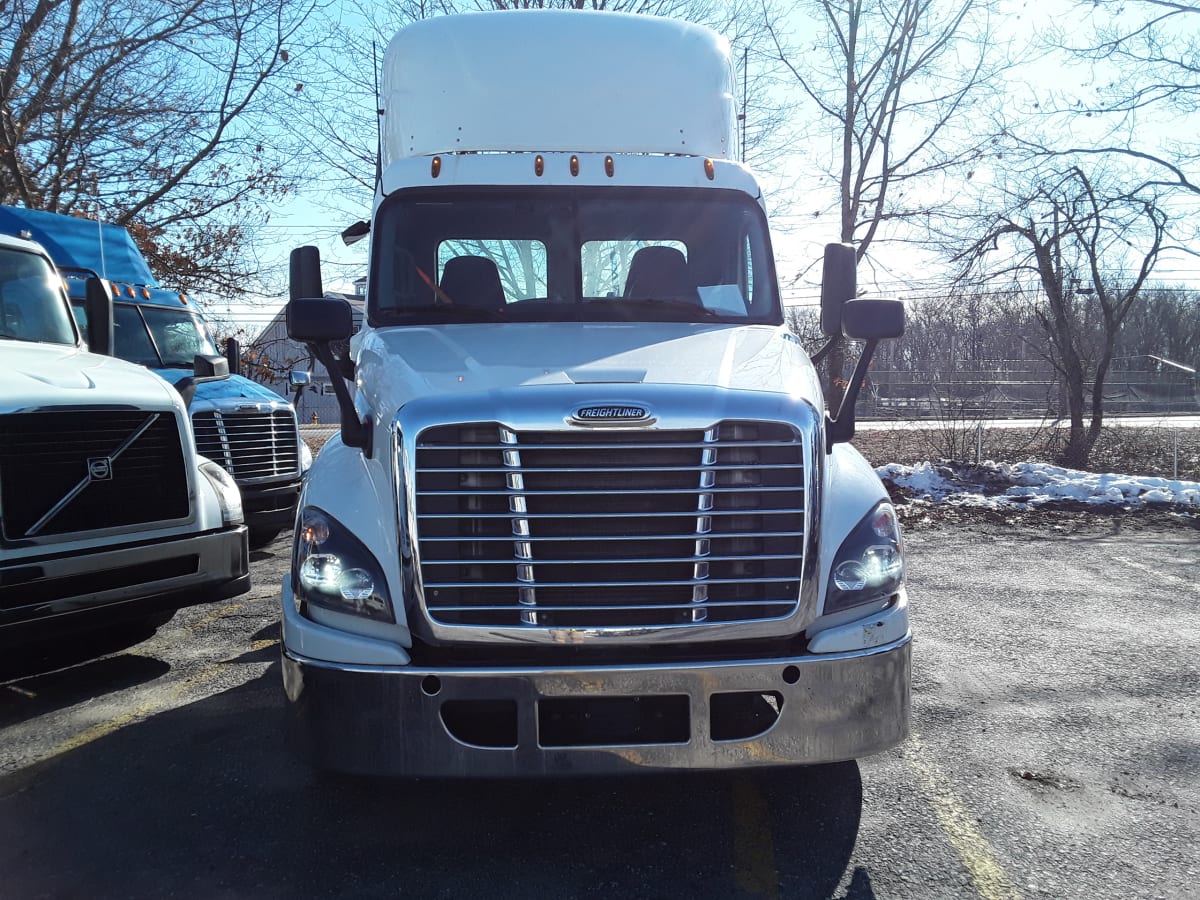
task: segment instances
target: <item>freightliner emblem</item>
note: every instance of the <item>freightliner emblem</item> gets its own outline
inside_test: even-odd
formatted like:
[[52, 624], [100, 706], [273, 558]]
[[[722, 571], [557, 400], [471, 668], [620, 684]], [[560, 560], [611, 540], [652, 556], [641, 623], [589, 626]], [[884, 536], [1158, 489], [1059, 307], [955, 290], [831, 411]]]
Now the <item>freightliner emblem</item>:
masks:
[[575, 410], [571, 418], [577, 424], [602, 426], [607, 425], [641, 424], [653, 421], [650, 412], [644, 407], [636, 405], [616, 404], [607, 405], [599, 404], [594, 404], [579, 407]]

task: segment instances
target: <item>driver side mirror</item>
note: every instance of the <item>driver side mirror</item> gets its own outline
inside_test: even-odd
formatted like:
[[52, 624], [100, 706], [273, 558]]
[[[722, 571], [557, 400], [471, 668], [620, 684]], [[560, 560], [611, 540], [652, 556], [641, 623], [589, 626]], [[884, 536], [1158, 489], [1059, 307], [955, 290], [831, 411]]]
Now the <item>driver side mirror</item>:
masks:
[[370, 419], [360, 420], [332, 343], [349, 339], [353, 332], [353, 314], [350, 306], [345, 300], [325, 298], [321, 282], [319, 249], [306, 245], [293, 250], [290, 259], [290, 298], [285, 311], [288, 335], [291, 339], [307, 345], [329, 374], [340, 412], [342, 441], [347, 447], [360, 448], [368, 459], [371, 455], [373, 438]]

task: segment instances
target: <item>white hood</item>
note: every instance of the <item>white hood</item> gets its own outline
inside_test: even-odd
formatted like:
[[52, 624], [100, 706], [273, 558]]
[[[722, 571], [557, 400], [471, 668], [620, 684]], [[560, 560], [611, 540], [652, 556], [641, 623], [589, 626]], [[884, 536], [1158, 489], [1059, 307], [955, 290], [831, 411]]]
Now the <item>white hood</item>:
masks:
[[91, 354], [72, 346], [5, 341], [0, 343], [0, 411], [16, 412], [61, 405], [80, 406], [96, 404], [108, 404], [162, 409], [177, 406], [182, 402], [171, 386], [145, 368], [117, 359]]
[[809, 400], [818, 409], [823, 408], [817, 375], [797, 339], [783, 327], [653, 323], [511, 323], [365, 329], [354, 341], [360, 383], [367, 392], [364, 398], [375, 412], [387, 416], [415, 397], [485, 392], [518, 386], [580, 383], [705, 385], [732, 389], [771, 392]]

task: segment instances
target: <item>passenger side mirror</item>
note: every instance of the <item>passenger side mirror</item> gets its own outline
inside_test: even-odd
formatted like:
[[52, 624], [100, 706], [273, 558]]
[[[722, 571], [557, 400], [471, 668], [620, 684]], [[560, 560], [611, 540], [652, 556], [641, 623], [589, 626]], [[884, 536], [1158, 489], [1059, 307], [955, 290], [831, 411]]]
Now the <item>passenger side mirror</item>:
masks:
[[85, 293], [84, 304], [87, 327], [87, 337], [89, 351], [96, 354], [109, 356], [113, 355], [114, 341], [114, 331], [112, 298], [108, 282], [96, 277], [88, 277], [85, 282]]
[[836, 337], [842, 333], [843, 308], [847, 301], [855, 299], [857, 292], [857, 258], [855, 248], [848, 244], [832, 243], [825, 246], [821, 288], [821, 307], [820, 324], [822, 332], [829, 337]]

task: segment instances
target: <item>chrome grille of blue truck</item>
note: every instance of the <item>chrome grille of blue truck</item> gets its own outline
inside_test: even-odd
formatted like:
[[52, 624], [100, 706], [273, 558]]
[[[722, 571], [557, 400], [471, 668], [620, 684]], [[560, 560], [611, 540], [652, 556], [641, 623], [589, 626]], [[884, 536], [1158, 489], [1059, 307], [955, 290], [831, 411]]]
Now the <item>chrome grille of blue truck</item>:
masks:
[[497, 423], [439, 426], [424, 430], [416, 440], [416, 517], [422, 587], [429, 617], [447, 625], [569, 628], [662, 626], [757, 621], [791, 616], [799, 601], [804, 544], [806, 478], [802, 437], [791, 425], [776, 422], [724, 421], [704, 430], [513, 431]]
[[197, 448], [200, 454], [218, 463], [239, 482], [298, 477], [300, 470], [298, 431], [295, 416], [289, 409], [267, 412], [199, 411], [192, 418]]

